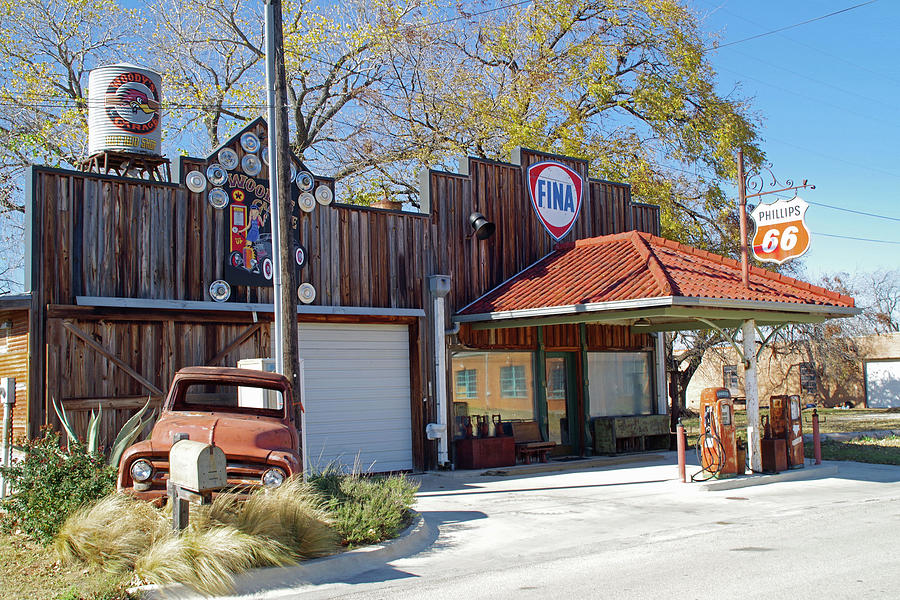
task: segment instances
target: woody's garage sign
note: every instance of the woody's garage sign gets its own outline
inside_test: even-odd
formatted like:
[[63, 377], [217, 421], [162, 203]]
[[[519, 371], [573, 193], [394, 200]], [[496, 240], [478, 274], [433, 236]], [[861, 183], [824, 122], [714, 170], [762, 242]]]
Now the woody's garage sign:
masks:
[[798, 196], [788, 200], [779, 200], [771, 204], [760, 204], [750, 213], [757, 227], [752, 242], [753, 254], [760, 261], [780, 264], [802, 255], [808, 250], [810, 242], [810, 233], [805, 223], [805, 214], [809, 205]]
[[544, 161], [532, 165], [527, 169], [528, 186], [532, 205], [538, 217], [550, 235], [557, 241], [561, 239], [571, 230], [581, 209], [583, 181], [580, 175], [569, 167], [554, 161]]

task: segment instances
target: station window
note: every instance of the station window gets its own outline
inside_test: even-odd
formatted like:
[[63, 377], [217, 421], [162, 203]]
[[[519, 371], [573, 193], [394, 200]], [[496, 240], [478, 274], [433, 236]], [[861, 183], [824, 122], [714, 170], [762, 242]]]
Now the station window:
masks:
[[739, 388], [738, 365], [723, 365], [723, 387], [727, 388], [731, 391], [732, 395], [737, 395]]
[[798, 367], [800, 382], [800, 390], [802, 394], [807, 394], [814, 395], [818, 393], [817, 375], [813, 363], [799, 363]]
[[588, 352], [589, 404], [591, 417], [632, 415], [653, 414], [651, 353], [647, 352]]
[[478, 371], [475, 369], [461, 369], [455, 373], [456, 381], [456, 398], [461, 399], [473, 399], [478, 397], [477, 380]]
[[509, 352], [497, 351], [481, 352], [468, 351], [452, 353], [453, 386], [453, 411], [456, 421], [455, 437], [460, 437], [464, 431], [465, 418], [480, 415], [501, 415], [502, 420], [534, 420], [536, 414], [534, 406], [534, 374], [533, 369], [534, 355], [530, 352]]
[[550, 366], [548, 363], [547, 398], [551, 400], [565, 400], [567, 387], [567, 372], [564, 360]]

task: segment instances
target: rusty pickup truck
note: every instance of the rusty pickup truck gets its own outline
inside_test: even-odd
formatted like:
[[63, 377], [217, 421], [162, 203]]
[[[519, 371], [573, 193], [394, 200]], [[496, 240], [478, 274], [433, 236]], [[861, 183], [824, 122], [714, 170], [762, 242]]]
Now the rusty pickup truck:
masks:
[[178, 371], [174, 377], [160, 414], [149, 439], [130, 446], [124, 453], [119, 464], [117, 488], [146, 500], [160, 500], [166, 493], [169, 453], [175, 434], [186, 434], [189, 439], [215, 445], [223, 450], [227, 463], [227, 483], [238, 490], [262, 486], [277, 487], [287, 478], [302, 471], [296, 407], [289, 383], [285, 376], [255, 370], [215, 367], [188, 367]]

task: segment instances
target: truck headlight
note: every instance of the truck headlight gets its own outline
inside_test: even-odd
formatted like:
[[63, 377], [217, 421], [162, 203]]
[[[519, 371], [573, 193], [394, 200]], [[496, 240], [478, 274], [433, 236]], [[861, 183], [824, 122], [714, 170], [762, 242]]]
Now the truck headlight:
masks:
[[131, 465], [130, 472], [132, 477], [135, 482], [147, 482], [152, 476], [153, 472], [153, 468], [150, 462], [140, 458]]
[[261, 479], [262, 484], [266, 487], [273, 488], [280, 486], [284, 482], [285, 476], [284, 472], [281, 469], [273, 468], [265, 471], [262, 476]]

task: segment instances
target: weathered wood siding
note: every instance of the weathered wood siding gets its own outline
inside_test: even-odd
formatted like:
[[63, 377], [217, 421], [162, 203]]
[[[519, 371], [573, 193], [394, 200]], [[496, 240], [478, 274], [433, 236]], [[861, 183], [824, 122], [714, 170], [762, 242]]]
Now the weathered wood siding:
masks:
[[[526, 185], [526, 168], [532, 164], [549, 158], [563, 163], [580, 173], [587, 183], [581, 211], [572, 229], [561, 242], [635, 230], [659, 234], [659, 208], [653, 205], [632, 204], [629, 185], [587, 179], [587, 161], [543, 154], [523, 149], [520, 154], [521, 165], [470, 158], [467, 162], [468, 175], [432, 171], [429, 178], [432, 219], [432, 235], [431, 244], [436, 272], [452, 276], [452, 288], [448, 299], [450, 312], [455, 312], [551, 252], [556, 243], [533, 213]], [[467, 217], [473, 212], [479, 212], [498, 226], [495, 235], [483, 242], [473, 237]]]
[[[13, 440], [27, 436], [29, 379], [28, 375], [29, 361], [29, 319], [27, 310], [0, 310], [0, 323], [8, 323], [12, 325], [2, 335], [6, 336], [5, 344], [0, 340], [0, 377], [15, 377], [16, 403], [13, 408]], [[0, 417], [2, 417], [2, 407], [0, 407]]]
[[[34, 186], [39, 222], [35, 224], [41, 244], [42, 265], [35, 273], [46, 304], [74, 304], [76, 296], [91, 296], [208, 301], [207, 288], [211, 282], [222, 277], [224, 254], [224, 212], [209, 205], [204, 196], [173, 185], [84, 173], [36, 169]], [[311, 282], [317, 290], [317, 305], [422, 308], [421, 288], [428, 237], [428, 216], [332, 203], [300, 217], [301, 239], [308, 251], [308, 266], [301, 271], [301, 280]], [[235, 286], [231, 301], [272, 302], [272, 287]]]
[[[466, 348], [490, 350], [538, 350], [538, 326], [500, 329], [476, 330], [469, 325], [462, 324], [458, 335], [459, 343]], [[586, 324], [585, 343], [587, 351], [604, 351], [609, 350], [632, 351], [652, 350], [655, 346], [653, 338], [648, 334], [633, 334], [628, 327], [593, 324]], [[543, 326], [543, 346], [545, 351], [566, 351], [577, 352], [581, 350], [579, 324], [561, 324], [559, 325]]]

